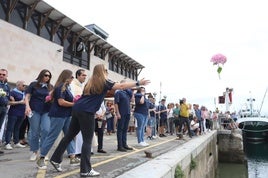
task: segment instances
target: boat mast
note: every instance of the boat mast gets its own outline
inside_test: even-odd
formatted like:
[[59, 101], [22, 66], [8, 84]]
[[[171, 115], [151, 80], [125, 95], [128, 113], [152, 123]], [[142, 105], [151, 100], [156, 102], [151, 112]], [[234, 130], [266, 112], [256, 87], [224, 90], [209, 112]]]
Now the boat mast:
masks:
[[264, 100], [266, 96], [267, 90], [268, 89], [267, 87], [263, 98], [259, 112], [259, 116], [260, 115], [264, 101]]

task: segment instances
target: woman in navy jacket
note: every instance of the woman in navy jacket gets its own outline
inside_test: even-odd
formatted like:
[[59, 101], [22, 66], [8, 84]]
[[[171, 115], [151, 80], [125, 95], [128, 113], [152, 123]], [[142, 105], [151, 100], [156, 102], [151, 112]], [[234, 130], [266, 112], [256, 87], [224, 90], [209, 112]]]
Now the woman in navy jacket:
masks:
[[91, 76], [84, 89], [83, 94], [79, 100], [74, 104], [72, 114], [72, 118], [69, 129], [67, 133], [61, 141], [52, 156], [50, 162], [58, 172], [62, 171], [61, 164], [62, 160], [62, 156], [64, 152], [68, 145], [77, 134], [81, 130], [83, 141], [81, 156], [80, 169], [80, 177], [89, 177], [96, 176], [100, 175], [100, 173], [92, 169], [90, 161], [91, 153], [91, 146], [93, 135], [95, 128], [95, 114], [99, 109], [101, 105], [108, 90], [115, 89], [123, 89], [130, 88], [134, 87], [138, 85], [146, 85], [151, 81], [143, 79], [137, 82], [116, 83], [108, 79], [108, 71], [103, 64], [99, 64], [94, 67], [92, 76]]

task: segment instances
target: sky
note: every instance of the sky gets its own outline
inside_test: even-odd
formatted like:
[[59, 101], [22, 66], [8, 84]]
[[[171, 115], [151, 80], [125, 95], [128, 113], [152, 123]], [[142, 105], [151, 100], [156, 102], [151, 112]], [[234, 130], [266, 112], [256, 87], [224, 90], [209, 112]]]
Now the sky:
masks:
[[[250, 0], [189, 0], [185, 1], [181, 0], [112, 0], [44, 0], [49, 4], [81, 25], [96, 24], [110, 35], [106, 41], [138, 62], [145, 66], [138, 78], [151, 79], [151, 84], [146, 87], [147, 92], [157, 92], [157, 100], [166, 96], [168, 102], [177, 102], [184, 96], [188, 103], [203, 105], [213, 110], [217, 107], [224, 112], [225, 106], [214, 102], [217, 97], [223, 94], [226, 87], [233, 88], [233, 103], [230, 111], [237, 111], [244, 107], [250, 97], [255, 98], [254, 107], [259, 110], [263, 102], [262, 113], [268, 114], [268, 96], [264, 97], [267, 89], [268, 79], [267, 61], [268, 57], [268, 13], [265, 0], [254, 1]], [[227, 61], [224, 65], [219, 78], [216, 67], [210, 62], [211, 56], [220, 53], [227, 57]]]

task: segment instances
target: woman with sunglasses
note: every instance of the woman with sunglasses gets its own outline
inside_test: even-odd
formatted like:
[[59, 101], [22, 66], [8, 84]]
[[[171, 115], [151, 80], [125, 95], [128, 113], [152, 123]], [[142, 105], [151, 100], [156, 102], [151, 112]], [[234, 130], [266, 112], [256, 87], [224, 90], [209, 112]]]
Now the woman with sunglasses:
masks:
[[28, 117], [29, 123], [30, 124], [29, 135], [30, 151], [33, 152], [30, 158], [30, 161], [34, 161], [36, 160], [40, 145], [42, 145], [47, 135], [50, 128], [50, 119], [48, 115], [49, 109], [50, 111], [51, 104], [50, 102], [46, 102], [46, 96], [48, 96], [51, 91], [52, 91], [53, 87], [50, 83], [51, 79], [52, 76], [50, 71], [46, 69], [43, 69], [39, 74], [35, 81], [31, 82], [26, 91], [25, 102], [26, 106], [25, 113]]
[[[40, 149], [40, 157], [37, 162], [38, 169], [47, 169], [45, 162], [45, 156], [46, 156], [56, 140], [60, 134], [61, 130], [65, 135], [67, 132], [70, 124], [71, 118], [72, 107], [74, 104], [74, 98], [70, 88], [70, 84], [73, 80], [72, 71], [66, 69], [61, 72], [55, 84], [54, 89], [51, 93], [52, 103], [51, 110], [50, 108], [49, 115], [51, 123], [49, 132]], [[68, 146], [67, 151], [70, 158], [70, 165], [74, 166], [80, 164], [80, 160], [75, 157], [75, 144], [73, 139]]]
[[62, 159], [63, 154], [66, 149], [68, 145], [77, 134], [81, 130], [83, 141], [81, 156], [80, 169], [80, 177], [88, 177], [99, 176], [100, 173], [92, 169], [90, 161], [91, 153], [91, 147], [92, 139], [95, 128], [95, 114], [100, 107], [108, 90], [122, 89], [130, 88], [141, 85], [147, 85], [151, 81], [143, 79], [137, 82], [116, 83], [108, 79], [108, 72], [105, 68], [104, 64], [99, 64], [94, 67], [92, 76], [91, 76], [84, 89], [83, 94], [79, 100], [74, 104], [72, 112], [72, 118], [69, 129], [67, 133], [61, 141], [52, 156], [50, 162], [58, 172], [62, 171], [61, 165]]

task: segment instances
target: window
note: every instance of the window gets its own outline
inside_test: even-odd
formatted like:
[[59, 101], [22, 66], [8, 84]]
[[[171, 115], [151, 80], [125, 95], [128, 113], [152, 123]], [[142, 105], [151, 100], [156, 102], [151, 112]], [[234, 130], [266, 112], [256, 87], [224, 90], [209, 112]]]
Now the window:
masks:
[[94, 48], [94, 55], [100, 58], [101, 59], [105, 60], [105, 50], [100, 47], [101, 46], [96, 45]]
[[115, 61], [113, 67], [114, 65], [113, 69], [115, 70], [112, 70], [118, 73], [118, 66], [117, 61]]
[[[1, 1], [0, 4], [0, 18], [4, 20], [6, 19], [6, 15], [4, 10], [3, 7], [4, 6], [6, 6], [6, 2]], [[2, 5], [3, 5], [3, 6], [2, 7]]]
[[131, 78], [131, 75], [132, 71], [130, 67], [128, 70], [128, 76], [126, 77]]
[[33, 14], [29, 20], [27, 26], [26, 30], [33, 33], [37, 35], [38, 31], [37, 29], [38, 25], [38, 18], [37, 14], [33, 13]]
[[62, 38], [63, 30], [62, 26], [60, 27], [59, 28], [55, 35], [54, 36], [54, 42], [60, 45], [64, 45], [63, 44]]
[[[73, 33], [70, 33], [68, 37], [64, 41], [63, 46], [64, 44], [64, 50], [63, 61], [70, 63], [74, 65], [79, 66], [86, 69], [89, 69], [90, 65], [89, 64], [90, 59], [87, 50], [77, 51], [77, 44], [78, 46], [80, 42], [76, 42], [78, 43], [75, 45], [72, 44], [73, 38]], [[82, 41], [82, 39], [78, 39], [81, 41]]]
[[120, 67], [118, 61], [116, 61], [115, 64], [115, 72], [119, 73], [120, 69]]
[[132, 73], [131, 78], [134, 79], [135, 79], [135, 71], [137, 70], [132, 70]]
[[49, 20], [48, 20], [44, 26], [40, 31], [40, 36], [46, 39], [51, 41], [52, 37], [51, 39], [51, 30], [53, 22]]
[[68, 52], [64, 51], [63, 56], [63, 61], [70, 63], [71, 63], [72, 59], [70, 54]]
[[124, 72], [124, 74], [123, 75], [127, 77], [128, 71], [128, 67], [125, 67]]
[[112, 70], [113, 72], [113, 60], [111, 59], [108, 60], [109, 64], [109, 70]]
[[23, 28], [23, 17], [25, 14], [25, 9], [22, 7], [17, 6], [12, 12], [10, 16], [10, 21], [9, 21], [10, 23], [15, 25], [21, 28]]
[[74, 56], [81, 58], [83, 53], [85, 52], [85, 48], [84, 50], [85, 47], [83, 42], [82, 41], [78, 41], [78, 43], [77, 41], [74, 47], [75, 51], [74, 49]]

